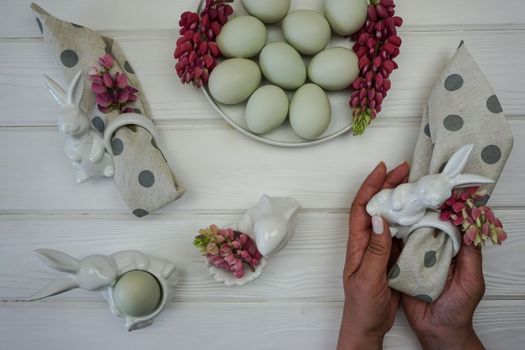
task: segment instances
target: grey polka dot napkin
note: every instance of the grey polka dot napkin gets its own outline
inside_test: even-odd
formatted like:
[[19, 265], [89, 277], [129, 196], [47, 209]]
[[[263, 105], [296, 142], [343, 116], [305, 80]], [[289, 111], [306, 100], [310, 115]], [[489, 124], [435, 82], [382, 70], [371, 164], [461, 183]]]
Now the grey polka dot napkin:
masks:
[[[410, 182], [415, 181], [424, 175], [438, 173], [444, 168], [446, 162], [455, 151], [465, 144], [473, 144], [474, 148], [464, 172], [486, 176], [497, 181], [502, 171], [513, 145], [513, 137], [497, 97], [488, 81], [462, 42], [443, 73], [434, 86], [423, 114], [419, 137], [415, 148], [410, 175]], [[446, 234], [433, 228], [422, 228], [417, 230], [409, 237], [397, 262], [389, 273], [389, 287], [427, 302], [431, 302], [439, 297], [444, 288], [453, 253], [452, 243]], [[494, 187], [492, 184], [487, 189], [487, 200]]]
[[[134, 215], [138, 217], [142, 217], [164, 206], [180, 197], [184, 192], [166, 161], [156, 142], [148, 131], [141, 127], [135, 126], [126, 126], [117, 130], [112, 138], [112, 145], [114, 157], [115, 169], [114, 181], [123, 199]], [[117, 43], [113, 39], [99, 35], [91, 29], [55, 18], [33, 2], [31, 6], [36, 16], [36, 22], [45, 40], [51, 47], [65, 77], [69, 81], [80, 69], [87, 73], [90, 67], [97, 65], [98, 58], [108, 52], [113, 56], [116, 63], [112, 69], [112, 73], [119, 71], [127, 74], [130, 85], [139, 90], [139, 97], [132, 106], [136, 112], [148, 116], [150, 113], [135, 72]], [[107, 122], [119, 117], [119, 113], [115, 111], [105, 114], [96, 109], [95, 95], [91, 92], [88, 79], [86, 79], [84, 94], [81, 103], [81, 107], [90, 117], [93, 128], [103, 134]]]

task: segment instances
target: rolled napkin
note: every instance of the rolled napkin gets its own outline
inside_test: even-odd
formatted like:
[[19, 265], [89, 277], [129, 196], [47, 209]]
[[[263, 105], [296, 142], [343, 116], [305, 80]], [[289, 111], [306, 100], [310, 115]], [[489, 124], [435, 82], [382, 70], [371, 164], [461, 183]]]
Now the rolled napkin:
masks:
[[[153, 137], [146, 129], [135, 125], [126, 125], [116, 130], [114, 134], [110, 135], [115, 168], [114, 181], [123, 199], [135, 216], [142, 217], [170, 203], [180, 197], [184, 192]], [[66, 79], [70, 81], [80, 69], [86, 74], [90, 68], [97, 65], [98, 58], [106, 54], [111, 54], [115, 63], [110, 73], [123, 72], [127, 73], [129, 85], [139, 90], [138, 98], [130, 104], [135, 113], [149, 116], [150, 112], [144, 96], [141, 92], [139, 81], [132, 67], [119, 46], [113, 39], [99, 35], [91, 29], [55, 18], [33, 2], [31, 6], [36, 16], [36, 21], [45, 41], [51, 46]], [[103, 134], [108, 124], [115, 121], [122, 115], [115, 110], [108, 113], [102, 113], [96, 107], [96, 96], [90, 91], [89, 81], [85, 79], [84, 93], [80, 106], [88, 115], [94, 129]]]
[[[439, 173], [453, 153], [466, 144], [473, 144], [474, 148], [466, 166], [464, 172], [485, 176], [497, 181], [502, 171], [513, 145], [513, 137], [499, 101], [490, 84], [470, 54], [462, 41], [460, 46], [432, 90], [423, 114], [420, 132], [416, 145], [411, 168], [409, 182], [417, 181], [423, 175]], [[423, 227], [416, 230], [409, 236], [399, 257], [389, 274], [389, 287], [427, 302], [432, 302], [440, 296], [444, 288], [453, 255], [452, 241], [444, 232], [430, 227]], [[495, 185], [486, 186], [487, 196], [482, 200], [486, 203]]]

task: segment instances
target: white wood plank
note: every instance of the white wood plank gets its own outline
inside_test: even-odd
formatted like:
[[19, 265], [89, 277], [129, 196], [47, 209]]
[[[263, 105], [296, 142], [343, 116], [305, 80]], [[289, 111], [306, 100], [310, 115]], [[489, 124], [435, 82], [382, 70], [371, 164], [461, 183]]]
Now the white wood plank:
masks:
[[[138, 249], [156, 256], [172, 260], [182, 272], [182, 279], [174, 294], [174, 301], [193, 301], [268, 300], [304, 300], [341, 301], [343, 297], [341, 279], [345, 256], [348, 230], [348, 216], [344, 213], [302, 213], [299, 217], [299, 225], [295, 237], [282, 252], [272, 258], [260, 279], [243, 287], [227, 287], [214, 281], [206, 270], [203, 259], [191, 244], [199, 229], [213, 223], [222, 226], [238, 221], [240, 214], [203, 214], [184, 213], [173, 215], [157, 215], [145, 220], [139, 220], [124, 216], [6, 216], [0, 217], [0, 255], [5, 263], [0, 264], [0, 300], [24, 299], [52, 279], [62, 275], [48, 268], [33, 255], [33, 250], [40, 248], [51, 248], [61, 250], [78, 257], [94, 254], [110, 254], [120, 250]], [[509, 234], [509, 239], [500, 247], [487, 246], [484, 252], [484, 269], [487, 287], [485, 298], [524, 298], [525, 282], [525, 257], [522, 253], [525, 248], [525, 212], [514, 210], [497, 210]], [[97, 300], [101, 297], [95, 293], [76, 291], [53, 298], [53, 300]]]
[[[158, 317], [153, 326], [128, 334], [124, 329], [122, 321], [112, 316], [103, 303], [39, 303], [31, 304], [21, 303], [0, 303], [0, 345], [7, 349], [105, 349], [109, 347], [122, 349], [169, 348], [200, 350], [237, 348], [264, 349], [335, 349], [342, 310], [342, 303], [314, 303], [310, 302], [282, 303], [174, 303]], [[486, 349], [522, 349], [525, 327], [525, 301], [483, 301], [477, 309], [474, 320], [474, 327]], [[385, 337], [384, 348], [406, 350], [419, 349], [419, 345], [404, 316], [400, 310], [393, 328]]]
[[[61, 18], [99, 30], [115, 30], [174, 29], [178, 27], [178, 18], [183, 11], [190, 10], [197, 6], [199, 0], [157, 0], [153, 3], [145, 0], [113, 0], [111, 8], [116, 10], [108, 11], [107, 2], [103, 0], [71, 0], [66, 3], [59, 0], [41, 0], [36, 2], [51, 13]], [[521, 26], [525, 23], [522, 15], [525, 11], [525, 4], [519, 0], [506, 0], [502, 3], [489, 0], [464, 0], [460, 1], [448, 0], [435, 1], [397, 0], [397, 13], [405, 19], [405, 26], [463, 25], [484, 28], [495, 25], [504, 26]], [[31, 0], [3, 0], [0, 16], [0, 37], [25, 37], [40, 35], [29, 7]], [[312, 0], [304, 0], [295, 7], [308, 7], [308, 3], [316, 3]]]
[[[525, 42], [525, 31], [461, 32], [431, 32], [403, 33], [403, 51], [398, 60], [400, 67], [392, 76], [393, 87], [385, 101], [380, 120], [388, 117], [415, 118], [419, 116], [433, 84], [448, 61], [460, 40], [464, 39], [478, 63], [494, 86], [507, 115], [525, 115], [525, 66], [521, 63], [525, 53], [525, 45], [517, 45], [518, 42]], [[48, 47], [41, 40], [15, 41], [0, 42], [0, 125], [55, 125], [59, 108], [43, 84], [42, 73], [47, 72], [61, 82], [62, 77]], [[201, 93], [191, 87], [180, 84], [174, 70], [173, 49], [176, 36], [164, 35], [159, 37], [147, 35], [136, 37], [123, 36], [119, 40], [138, 74], [151, 107], [154, 120], [161, 121], [180, 119], [220, 119]]]
[[[364, 137], [343, 136], [335, 140], [312, 148], [294, 149], [282, 149], [261, 144], [241, 135], [232, 129], [190, 125], [171, 128], [160, 128], [166, 156], [188, 193], [162, 211], [167, 212], [184, 209], [244, 209], [252, 205], [255, 199], [265, 192], [275, 195], [290, 195], [296, 197], [305, 208], [346, 208], [364, 178], [381, 159], [391, 167], [411, 158], [419, 126], [399, 124], [390, 125], [377, 124], [368, 130]], [[77, 184], [74, 180], [72, 167], [64, 155], [62, 138], [54, 128], [2, 128], [0, 132], [0, 190], [0, 211], [64, 210], [69, 211], [109, 211], [127, 212], [110, 179], [100, 179], [84, 184]], [[525, 193], [516, 190], [524, 182], [525, 156], [525, 121], [511, 121], [515, 138], [515, 147], [491, 200], [492, 205], [523, 206]]]

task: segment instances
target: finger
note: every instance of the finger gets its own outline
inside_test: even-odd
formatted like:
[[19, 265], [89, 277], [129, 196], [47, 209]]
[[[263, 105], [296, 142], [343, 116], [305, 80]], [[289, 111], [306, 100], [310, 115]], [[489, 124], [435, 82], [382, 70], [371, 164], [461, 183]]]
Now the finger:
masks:
[[349, 225], [349, 233], [345, 266], [345, 277], [353, 274], [358, 268], [360, 264], [364, 253], [368, 245], [370, 235], [371, 225], [370, 217], [366, 211], [366, 205], [372, 196], [380, 190], [384, 182], [386, 171], [386, 167], [384, 162], [380, 162], [372, 172], [370, 173], [361, 186], [353, 202], [350, 210]]
[[456, 261], [455, 268], [459, 275], [470, 276], [479, 279], [483, 279], [482, 256], [481, 248], [471, 245], [467, 245], [463, 243], [461, 248], [456, 257]]
[[380, 190], [385, 180], [386, 172], [386, 165], [382, 160], [367, 177], [362, 184], [353, 202], [353, 205], [365, 207], [367, 203], [371, 198], [375, 194]]
[[405, 182], [408, 178], [409, 170], [410, 170], [408, 162], [404, 162], [399, 165], [391, 171], [386, 175], [384, 183], [382, 187], [384, 189], [388, 189], [393, 188]]
[[387, 274], [387, 267], [390, 256], [392, 244], [392, 237], [387, 222], [382, 218], [375, 215], [372, 219], [373, 230], [367, 248], [363, 257], [362, 263], [359, 268], [359, 271], [372, 278], [385, 278]]
[[416, 316], [417, 319], [417, 314], [421, 312], [422, 308], [424, 311], [429, 304], [426, 303], [411, 296], [405, 294], [401, 294], [401, 304], [404, 311], [410, 323], [411, 319], [413, 318], [408, 316]]

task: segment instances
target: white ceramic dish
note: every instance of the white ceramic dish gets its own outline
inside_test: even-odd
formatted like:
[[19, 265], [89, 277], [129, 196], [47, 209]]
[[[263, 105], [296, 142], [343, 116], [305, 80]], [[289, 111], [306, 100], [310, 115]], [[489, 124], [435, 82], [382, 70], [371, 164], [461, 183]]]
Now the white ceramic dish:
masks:
[[[284, 124], [275, 130], [265, 134], [256, 134], [250, 131], [247, 126], [245, 120], [245, 110], [246, 102], [236, 105], [224, 105], [214, 100], [206, 86], [202, 89], [207, 99], [217, 111], [222, 118], [235, 129], [244, 135], [263, 143], [275, 146], [286, 147], [302, 147], [315, 145], [328, 141], [348, 132], [351, 128], [352, 124], [351, 110], [349, 106], [350, 91], [349, 89], [333, 92], [327, 92], [330, 102], [332, 110], [332, 119], [327, 130], [320, 138], [313, 140], [306, 140], [298, 136], [292, 129], [287, 118]], [[290, 11], [306, 8], [315, 10], [323, 13], [323, 0], [312, 0], [302, 1], [292, 0]], [[280, 22], [275, 25], [268, 25], [268, 42], [285, 41], [281, 31]], [[341, 47], [351, 48], [353, 43], [347, 39], [335, 36], [334, 35], [328, 47], [336, 46]], [[232, 4], [234, 11], [234, 16], [247, 14], [239, 0], [235, 0]], [[200, 1], [199, 9], [203, 7], [204, 0]], [[291, 98], [293, 91], [288, 91], [288, 96]], [[309, 60], [305, 58], [305, 63]], [[263, 84], [268, 83], [263, 80]]]

